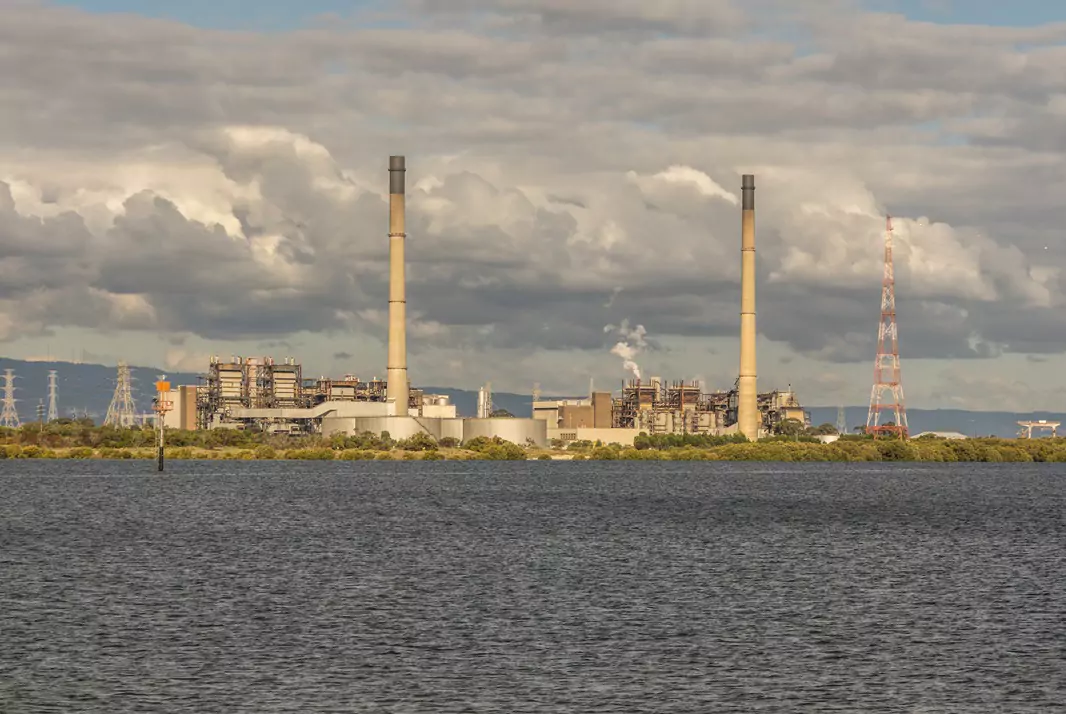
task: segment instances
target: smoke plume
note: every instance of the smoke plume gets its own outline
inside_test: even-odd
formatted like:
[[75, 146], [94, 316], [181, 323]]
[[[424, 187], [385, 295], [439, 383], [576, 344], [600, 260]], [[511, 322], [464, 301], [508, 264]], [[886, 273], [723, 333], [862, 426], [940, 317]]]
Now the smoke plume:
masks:
[[648, 345], [645, 339], [646, 331], [643, 325], [630, 326], [628, 319], [623, 319], [620, 325], [608, 325], [604, 327], [604, 332], [609, 333], [613, 332], [619, 335], [622, 339], [611, 348], [611, 353], [620, 357], [623, 361], [623, 367], [634, 375], [635, 379], [640, 380], [641, 376], [640, 369], [634, 358]]

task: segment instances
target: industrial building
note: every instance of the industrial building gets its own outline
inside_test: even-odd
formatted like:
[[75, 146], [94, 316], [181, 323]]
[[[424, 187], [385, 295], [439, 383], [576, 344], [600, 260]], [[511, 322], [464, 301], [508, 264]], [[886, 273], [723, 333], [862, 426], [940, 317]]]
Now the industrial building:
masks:
[[198, 393], [200, 388], [195, 385], [184, 385], [170, 388], [171, 390], [160, 394], [163, 400], [170, 403], [171, 409], [164, 413], [164, 426], [169, 429], [192, 430], [199, 428], [197, 423], [198, 415]]
[[487, 385], [479, 392], [476, 418], [460, 418], [446, 396], [427, 394], [411, 387], [407, 367], [406, 343], [405, 234], [405, 158], [393, 155], [389, 162], [389, 310], [386, 379], [363, 380], [352, 374], [339, 379], [306, 379], [301, 365], [293, 359], [251, 358], [212, 359], [201, 386], [180, 388], [168, 424], [194, 425], [198, 429], [251, 428], [280, 433], [354, 434], [387, 432], [394, 438], [406, 438], [421, 433], [437, 439], [451, 437], [464, 441], [478, 436], [499, 437], [518, 444], [546, 445], [549, 438], [565, 441], [586, 440], [630, 444], [639, 433], [727, 435], [738, 432], [753, 440], [771, 433], [783, 419], [810, 421], [791, 389], [757, 393], [756, 385], [754, 175], [742, 175], [741, 248], [740, 370], [733, 390], [706, 393], [698, 384], [681, 381], [664, 382], [656, 376], [646, 383], [636, 380], [624, 384], [620, 393], [592, 392], [587, 398], [549, 401], [534, 399], [531, 418], [491, 417], [491, 393]]
[[[726, 392], [703, 392], [698, 384], [679, 381], [664, 383], [660, 377], [652, 377], [646, 384], [638, 380], [626, 382], [619, 397], [607, 392], [593, 392], [586, 399], [534, 400], [532, 417], [546, 421], [548, 438], [565, 442], [590, 440], [630, 445], [638, 434], [684, 434], [729, 435], [738, 431], [739, 389]], [[792, 418], [808, 425], [810, 419], [790, 387], [757, 395], [759, 436], [770, 434], [781, 421]]]
[[182, 399], [170, 399], [177, 406], [169, 416], [172, 423], [191, 424], [200, 429], [227, 428], [255, 429], [278, 433], [358, 434], [388, 432], [392, 438], [401, 439], [424, 433], [436, 439], [450, 437], [463, 441], [478, 437], [497, 437], [519, 444], [547, 445], [546, 421], [529, 418], [492, 418], [479, 406], [478, 418], [460, 419], [447, 396], [427, 394], [411, 387], [407, 369], [405, 255], [405, 157], [391, 156], [389, 162], [389, 310], [386, 379], [363, 380], [356, 377], [305, 379], [301, 365], [291, 358], [278, 362], [270, 358], [233, 357], [229, 360], [212, 359], [202, 384], [195, 387], [195, 419], [190, 423], [189, 410], [182, 408]]
[[619, 397], [606, 392], [592, 392], [588, 398], [548, 401], [534, 400], [532, 417], [547, 422], [549, 438], [566, 442], [587, 440], [630, 445], [639, 433], [726, 435], [740, 433], [753, 440], [772, 434], [781, 421], [792, 418], [808, 425], [810, 420], [791, 388], [761, 393], [757, 391], [756, 331], [755, 316], [755, 186], [753, 174], [743, 174], [741, 184], [741, 260], [740, 369], [735, 388], [729, 391], [705, 392], [696, 384], [679, 381], [664, 383], [658, 376], [645, 383], [638, 380], [625, 383]]

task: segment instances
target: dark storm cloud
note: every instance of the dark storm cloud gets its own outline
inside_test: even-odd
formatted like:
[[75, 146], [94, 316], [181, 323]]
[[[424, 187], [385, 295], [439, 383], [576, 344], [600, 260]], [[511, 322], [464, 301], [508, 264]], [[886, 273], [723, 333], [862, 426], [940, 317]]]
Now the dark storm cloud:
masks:
[[[268, 35], [200, 30], [174, 23], [23, 4], [5, 12], [0, 39], [16, 71], [0, 77], [0, 299], [12, 325], [6, 336], [66, 326], [138, 328], [220, 339], [284, 337], [298, 330], [382, 333], [388, 244], [384, 156], [408, 153], [408, 268], [413, 350], [450, 346], [484, 350], [486, 361], [498, 350], [605, 350], [613, 340], [602, 328], [628, 318], [655, 338], [734, 337], [739, 320], [739, 209], [729, 199], [745, 170], [758, 173], [759, 326], [761, 334], [800, 354], [835, 363], [871, 359], [879, 304], [881, 214], [928, 215], [937, 227], [919, 228], [902, 219], [897, 255], [901, 342], [908, 357], [973, 358], [1014, 350], [1049, 353], [1063, 350], [1059, 268], [1066, 265], [1066, 250], [1054, 243], [1065, 164], [1056, 120], [1066, 67], [1062, 27], [1024, 30], [942, 27], [845, 12], [818, 14], [809, 26], [815, 46], [801, 50], [769, 33], [747, 34], [753, 20], [728, 2], [473, 0], [451, 3], [414, 2], [401, 30], [328, 28]], [[917, 123], [967, 140], [940, 146]], [[79, 163], [92, 169], [75, 178], [68, 168]]]

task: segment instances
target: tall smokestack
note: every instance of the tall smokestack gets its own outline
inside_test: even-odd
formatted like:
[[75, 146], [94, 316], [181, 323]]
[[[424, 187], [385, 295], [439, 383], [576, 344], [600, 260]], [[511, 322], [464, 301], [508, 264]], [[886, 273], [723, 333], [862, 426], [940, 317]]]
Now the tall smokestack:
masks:
[[390, 210], [389, 237], [390, 248], [388, 353], [387, 372], [387, 400], [393, 403], [394, 415], [408, 415], [409, 391], [406, 352], [405, 230], [405, 156], [391, 156], [389, 162], [390, 188], [389, 206]]
[[757, 400], [756, 369], [755, 260], [754, 195], [754, 175], [744, 174], [742, 178], [741, 298], [740, 368], [738, 390], [738, 431], [753, 441], [758, 438], [760, 422]]

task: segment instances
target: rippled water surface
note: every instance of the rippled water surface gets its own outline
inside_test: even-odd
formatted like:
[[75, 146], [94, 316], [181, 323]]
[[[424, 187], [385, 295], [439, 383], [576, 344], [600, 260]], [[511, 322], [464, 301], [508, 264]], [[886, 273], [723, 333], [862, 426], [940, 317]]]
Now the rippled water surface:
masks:
[[924, 466], [637, 463], [171, 463], [167, 476], [155, 476], [149, 462], [8, 462], [0, 462], [0, 712], [46, 712], [1015, 712], [1063, 711], [1066, 690], [1066, 471], [1055, 465]]

